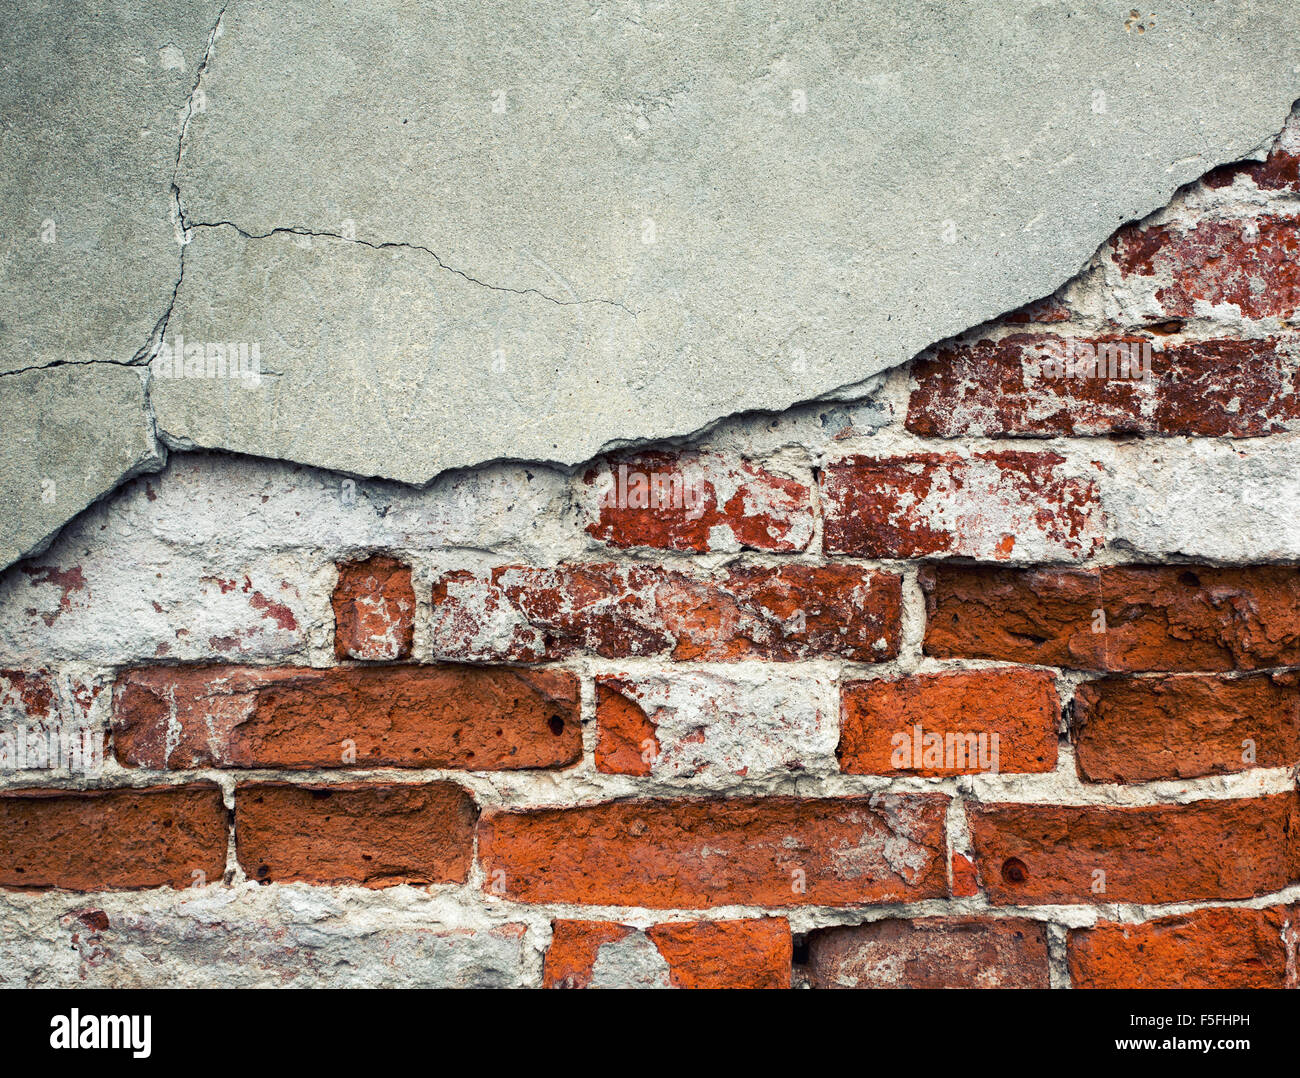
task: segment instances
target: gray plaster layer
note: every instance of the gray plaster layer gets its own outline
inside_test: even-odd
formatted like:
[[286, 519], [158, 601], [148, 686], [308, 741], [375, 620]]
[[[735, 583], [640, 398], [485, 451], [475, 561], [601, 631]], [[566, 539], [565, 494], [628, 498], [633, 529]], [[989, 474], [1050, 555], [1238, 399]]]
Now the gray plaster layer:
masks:
[[[1165, 204], [1175, 188], [1219, 163], [1249, 155], [1279, 129], [1300, 88], [1300, 9], [1287, 0], [1212, 7], [1162, 2], [1139, 22], [1117, 4], [736, 4], [410, 3], [227, 5], [169, 2], [146, 11], [128, 5], [92, 22], [47, 7], [6, 21], [6, 159], [19, 163], [4, 182], [3, 362], [8, 370], [70, 362], [88, 387], [79, 410], [87, 446], [117, 437], [95, 415], [91, 389], [114, 363], [143, 362], [185, 340], [179, 366], [151, 381], [141, 408], [168, 445], [222, 448], [419, 483], [449, 468], [501, 458], [576, 462], [610, 446], [698, 430], [732, 413], [833, 396], [952, 334], [1050, 291], [1074, 274], [1116, 225]], [[3, 562], [37, 548], [85, 502], [59, 499], [56, 513], [28, 514], [11, 496], [5, 500]], [[68, 207], [70, 251], [39, 242], [49, 191]], [[36, 463], [16, 452], [4, 460], [5, 493], [40, 484]], [[258, 378], [230, 378], [230, 359], [256, 347]]]

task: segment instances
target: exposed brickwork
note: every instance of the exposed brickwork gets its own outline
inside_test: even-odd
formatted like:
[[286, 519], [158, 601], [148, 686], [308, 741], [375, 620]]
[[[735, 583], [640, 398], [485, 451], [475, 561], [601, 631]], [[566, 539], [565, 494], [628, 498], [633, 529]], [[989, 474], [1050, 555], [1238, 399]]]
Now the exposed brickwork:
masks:
[[1245, 670], [1300, 663], [1300, 569], [1281, 566], [1226, 568], [1155, 566], [1110, 566], [1088, 571], [1016, 570], [947, 566], [922, 569], [927, 608], [925, 653], [942, 657], [971, 657], [1110, 671], [1212, 671]]
[[410, 567], [386, 555], [375, 555], [363, 561], [339, 565], [339, 580], [331, 599], [335, 618], [336, 654], [339, 659], [392, 660], [409, 658], [412, 649], [416, 603]]
[[543, 986], [554, 988], [622, 987], [729, 988], [754, 989], [791, 987], [792, 943], [788, 922], [777, 917], [752, 920], [675, 922], [653, 925], [644, 931], [612, 922], [584, 921], [556, 921], [544, 964]]
[[711, 455], [649, 452], [606, 460], [584, 474], [584, 492], [589, 506], [586, 533], [603, 543], [619, 548], [642, 547], [701, 553], [713, 550], [751, 549], [759, 551], [790, 552], [806, 548], [813, 534], [812, 494], [805, 484], [776, 474], [749, 461], [730, 461]]
[[433, 650], [439, 658], [533, 662], [587, 653], [608, 657], [659, 656], [680, 661], [794, 660], [826, 656], [873, 663], [895, 657], [900, 640], [901, 582], [897, 575], [846, 566], [789, 564], [778, 568], [744, 566], [705, 576], [660, 568], [594, 563], [546, 569], [507, 565], [482, 575], [461, 571], [444, 574], [433, 585]]
[[857, 926], [828, 929], [813, 933], [809, 942], [808, 978], [812, 988], [1048, 988], [1050, 980], [1046, 926], [1042, 923], [1016, 919], [975, 920], [937, 919], [911, 921], [885, 920]]
[[1241, 899], [1277, 891], [1300, 880], [1300, 797], [1295, 792], [1256, 798], [1196, 801], [1188, 804], [1129, 807], [1000, 804], [967, 806], [977, 861], [990, 900], [996, 904], [1062, 903], [1066, 904]]
[[0, 793], [0, 888], [57, 888], [79, 891], [165, 887], [181, 888], [221, 879], [226, 864], [227, 816], [219, 787], [208, 782], [188, 786], [85, 791], [17, 790]]
[[946, 894], [943, 817], [948, 798], [938, 795], [892, 796], [804, 801], [789, 798], [626, 802], [574, 808], [486, 814], [479, 832], [479, 853], [489, 880], [507, 897], [524, 902], [562, 902], [692, 908], [731, 904], [780, 906], [914, 900]]
[[1300, 764], [1300, 691], [1294, 674], [1233, 677], [1200, 675], [1103, 679], [1078, 686], [1074, 699], [1076, 757], [1080, 778], [1092, 782], [1137, 782], [1238, 772], [1254, 767], [1285, 767]]
[[1056, 765], [1059, 704], [1052, 676], [1044, 671], [990, 670], [849, 682], [842, 687], [843, 708], [840, 743], [836, 753], [843, 771], [854, 774], [945, 775], [985, 772], [1048, 772]]
[[1095, 483], [1063, 474], [1064, 457], [1052, 453], [988, 452], [969, 455], [927, 453], [906, 457], [875, 458], [856, 456], [828, 465], [823, 474], [823, 506], [826, 517], [825, 542], [827, 553], [879, 558], [900, 558], [945, 555], [1001, 561], [1026, 552], [1042, 561], [1077, 560], [1094, 552], [1103, 542], [1100, 506]]
[[[1295, 334], [1272, 335], [1259, 339], [1228, 338], [1171, 343], [1145, 336], [1064, 338], [1057, 334], [1020, 334], [946, 348], [912, 366], [915, 385], [908, 406], [906, 428], [918, 434], [945, 438], [1128, 434], [1253, 437], [1300, 428], [1300, 338]], [[1123, 378], [1047, 377], [1043, 372], [1044, 349], [1074, 347], [1077, 341], [1098, 350], [1114, 343], [1152, 343], [1150, 380]]]
[[488, 770], [561, 767], [575, 763], [582, 751], [577, 677], [562, 671], [448, 665], [325, 669], [253, 669], [238, 667], [157, 667], [130, 671], [120, 678], [115, 690], [114, 741], [118, 760], [126, 766], [181, 769], [206, 766], [308, 768], [431, 767]]
[[454, 784], [297, 786], [284, 783], [249, 783], [236, 790], [235, 832], [238, 861], [249, 878], [265, 883], [300, 881], [319, 884], [356, 883], [375, 888], [406, 884], [459, 883], [468, 879], [478, 810], [468, 793]]
[[[1074, 281], [862, 385], [858, 399], [818, 399], [777, 414], [735, 415], [692, 437], [622, 449], [580, 464], [507, 462], [451, 472], [416, 487], [257, 458], [184, 451], [82, 514], [50, 548], [0, 576], [0, 987], [438, 986], [766, 988], [905, 987], [1300, 987], [1300, 331], [1299, 110], [1265, 160], [1228, 165], [1181, 192], [1159, 217], [1120, 229]], [[51, 758], [49, 739], [69, 727], [103, 746], [108, 760]]]
[[1070, 930], [1067, 943], [1069, 970], [1075, 988], [1300, 988], [1296, 970], [1298, 908], [1274, 907], [1262, 909], [1232, 908], [1208, 908], [1138, 924], [1101, 923], [1094, 928]]
[[1190, 317], [1215, 306], [1226, 305], [1248, 318], [1292, 318], [1300, 307], [1300, 223], [1295, 216], [1264, 215], [1249, 219], [1200, 221], [1189, 226], [1163, 225], [1121, 230], [1113, 242], [1115, 261], [1124, 277], [1143, 277], [1170, 283], [1153, 285], [1155, 299], [1170, 318]]

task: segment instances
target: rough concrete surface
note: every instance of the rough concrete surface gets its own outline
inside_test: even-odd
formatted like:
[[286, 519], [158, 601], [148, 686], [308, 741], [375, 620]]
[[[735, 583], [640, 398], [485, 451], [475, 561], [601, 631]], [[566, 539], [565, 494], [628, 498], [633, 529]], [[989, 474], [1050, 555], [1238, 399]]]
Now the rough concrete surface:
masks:
[[[1250, 155], [1278, 131], [1300, 88], [1299, 9], [1285, 0], [1213, 7], [1165, 2], [1139, 24], [1118, 4], [728, 4], [443, 4], [167, 3], [48, 6], [10, 14], [0, 32], [4, 128], [0, 342], [9, 449], [3, 463], [0, 562], [42, 549], [56, 528], [129, 473], [162, 464], [162, 445], [226, 449], [420, 484], [453, 467], [506, 458], [574, 463], [612, 445], [691, 432], [740, 410], [777, 410], [857, 384], [940, 339], [1057, 288], [1119, 223], [1148, 213], [1213, 165]], [[20, 370], [76, 363], [74, 392], [30, 398]], [[153, 363], [134, 420], [101, 398], [121, 399], [114, 365]], [[25, 452], [50, 412], [61, 413], [59, 454]]]

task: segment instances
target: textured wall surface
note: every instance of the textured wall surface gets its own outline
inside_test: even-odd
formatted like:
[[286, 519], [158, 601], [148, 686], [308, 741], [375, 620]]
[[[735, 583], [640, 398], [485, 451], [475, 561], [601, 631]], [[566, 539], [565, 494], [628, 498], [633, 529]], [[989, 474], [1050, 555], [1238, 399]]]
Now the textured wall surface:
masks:
[[[947, 340], [876, 378], [851, 399], [728, 418], [702, 433], [564, 467], [502, 462], [448, 473], [422, 489], [243, 455], [187, 451], [80, 515], [46, 552], [0, 575], [0, 985], [1097, 986], [1137, 985], [1296, 986], [1300, 904], [1300, 259], [1300, 112], [1263, 159], [1211, 171], [1142, 223], [1124, 226], [1055, 294]], [[103, 742], [103, 760], [45, 759], [52, 730]], [[1143, 378], [1111, 371], [1115, 357], [1130, 358]]]
[[1291, 0], [1208, 5], [1167, 0], [1145, 13], [1108, 0], [944, 2], [486, 0], [275, 0], [59, 0], [17, 6], [0, 24], [4, 169], [0, 190], [0, 567], [43, 550], [60, 526], [126, 479], [161, 469], [170, 450], [220, 449], [422, 485], [450, 469], [507, 459], [572, 464], [652, 438], [689, 436], [734, 413], [864, 393], [863, 381], [938, 341], [1050, 292], [1074, 275], [1116, 226], [1150, 213], [1210, 167], [1261, 153], [1300, 94], [1300, 8]]

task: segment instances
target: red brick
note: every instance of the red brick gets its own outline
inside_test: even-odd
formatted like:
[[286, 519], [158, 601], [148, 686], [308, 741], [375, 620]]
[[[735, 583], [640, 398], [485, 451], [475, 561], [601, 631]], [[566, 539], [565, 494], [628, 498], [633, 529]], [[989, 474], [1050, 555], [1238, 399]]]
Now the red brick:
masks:
[[972, 437], [1138, 434], [1250, 437], [1297, 429], [1300, 423], [1300, 335], [1285, 334], [1260, 339], [1229, 338], [1154, 344], [1150, 383], [1119, 378], [1047, 378], [1040, 373], [1043, 349], [1071, 347], [1076, 339], [1094, 347], [1110, 343], [1150, 340], [1139, 336], [1065, 338], [1051, 334], [1022, 334], [948, 347], [912, 366], [916, 386], [910, 397], [906, 427], [923, 436]]
[[952, 892], [954, 897], [972, 897], [980, 893], [980, 884], [977, 870], [973, 862], [963, 853], [953, 853], [951, 866], [952, 884]]
[[[1177, 675], [1165, 677], [1108, 678], [1080, 685], [1073, 700], [1077, 771], [1083, 781], [1125, 783], [1187, 778], [1243, 771], [1255, 767], [1285, 767], [1300, 763], [1300, 695], [1294, 674], [1232, 678], [1208, 675]], [[1245, 741], [1253, 742], [1254, 761], [1246, 761]]]
[[1172, 671], [1179, 672], [1246, 670], [1300, 663], [1300, 569], [1283, 566], [1224, 568], [1164, 566], [1109, 566], [1094, 570], [1012, 570], [983, 566], [927, 566], [919, 574], [928, 607], [924, 653], [939, 657], [975, 657], [1118, 672]]
[[[1300, 795], [1290, 793], [1236, 800], [1203, 800], [1188, 804], [1129, 807], [994, 804], [967, 806], [978, 868], [991, 902], [1001, 904], [1162, 902], [1237, 899], [1275, 892], [1300, 879]], [[1104, 872], [1104, 891], [1092, 889], [1102, 883], [1096, 872]]]
[[786, 553], [806, 549], [814, 531], [809, 487], [746, 460], [733, 461], [710, 454], [647, 451], [636, 455], [611, 458], [586, 472], [583, 480], [587, 517], [586, 532], [597, 540], [619, 548], [642, 547], [693, 552], [745, 549]]
[[1202, 220], [1189, 225], [1132, 226], [1121, 230], [1112, 241], [1115, 262], [1123, 276], [1156, 278], [1170, 283], [1155, 287], [1154, 296], [1169, 316], [1178, 318], [1195, 316], [1197, 304], [1233, 304], [1245, 318], [1291, 318], [1300, 310], [1300, 222], [1293, 216], [1264, 215], [1252, 220]]
[[472, 862], [477, 808], [468, 792], [451, 783], [296, 786], [277, 782], [241, 784], [236, 791], [236, 854], [248, 878], [264, 883], [299, 881], [317, 884], [362, 884], [368, 887], [465, 882]]
[[[558, 988], [591, 988], [601, 946], [643, 935], [645, 947], [653, 947], [666, 968], [665, 975], [649, 969], [641, 973], [654, 987], [762, 989], [791, 987], [792, 941], [788, 922], [777, 917], [747, 920], [677, 922], [658, 924], [642, 930], [612, 922], [563, 920], [554, 922], [552, 941], [544, 960], [543, 987]], [[605, 987], [643, 987], [641, 980], [611, 984], [606, 980]]]
[[946, 895], [945, 816], [948, 798], [941, 795], [879, 795], [863, 798], [802, 800], [787, 798], [619, 802], [586, 807], [487, 813], [480, 826], [479, 849], [489, 891], [518, 901], [626, 905], [654, 908], [696, 908], [732, 904], [775, 906], [832, 905], [916, 900]]
[[220, 789], [210, 782], [183, 786], [79, 791], [52, 790], [20, 790], [0, 793], [0, 887], [23, 889], [57, 888], [75, 891], [138, 889], [166, 886], [181, 888], [197, 883], [221, 881], [225, 868], [228, 820]]
[[623, 691], [624, 683], [620, 679], [600, 678], [596, 686], [597, 708], [597, 743], [595, 749], [595, 762], [598, 770], [606, 773], [645, 776], [650, 775], [653, 760], [660, 753], [655, 724], [642, 708]]
[[655, 567], [590, 563], [545, 569], [522, 566], [501, 566], [483, 574], [455, 570], [435, 580], [433, 590], [432, 647], [438, 658], [536, 662], [589, 653], [611, 658], [662, 656], [681, 661], [793, 660], [833, 656], [862, 662], [885, 661], [897, 656], [900, 638], [901, 577], [848, 565], [739, 566], [709, 576]]
[[1004, 561], [1014, 556], [1052, 561], [1082, 559], [1104, 544], [1104, 530], [1097, 486], [1091, 479], [1071, 477], [1063, 466], [1066, 460], [1057, 454], [999, 451], [964, 456], [954, 453], [928, 453], [882, 458], [855, 456], [827, 465], [822, 477], [826, 552], [876, 558], [902, 558], [942, 555]]
[[[837, 752], [841, 770], [847, 773], [893, 775], [918, 774], [930, 776], [998, 772], [1047, 772], [1054, 769], [1057, 756], [1057, 722], [1060, 709], [1052, 675], [1043, 671], [1008, 668], [846, 682], [842, 690], [841, 738]], [[938, 736], [936, 761], [928, 760], [926, 737]], [[921, 750], [916, 754], [918, 726]], [[980, 743], [963, 735], [985, 739]]]
[[1296, 926], [1300, 908], [1276, 906], [1264, 909], [1209, 908], [1138, 924], [1102, 923], [1092, 928], [1070, 930], [1067, 939], [1068, 966], [1074, 988], [1155, 988], [1224, 989], [1300, 987], [1295, 968]]
[[161, 667], [130, 670], [120, 676], [115, 690], [114, 743], [118, 761], [126, 766], [179, 769], [211, 766], [241, 768], [436, 767], [487, 771], [568, 766], [582, 757], [579, 690], [576, 675], [561, 671], [447, 665], [316, 669], [302, 668], [269, 669], [232, 666]]
[[364, 561], [338, 565], [339, 578], [332, 597], [335, 625], [336, 656], [341, 659], [396, 660], [409, 658], [412, 650], [416, 603], [410, 567], [386, 555], [374, 555]]
[[922, 920], [883, 920], [867, 924], [818, 930], [810, 935], [808, 974], [811, 988], [1050, 988], [1047, 933], [1044, 923], [1017, 919], [926, 919]]

